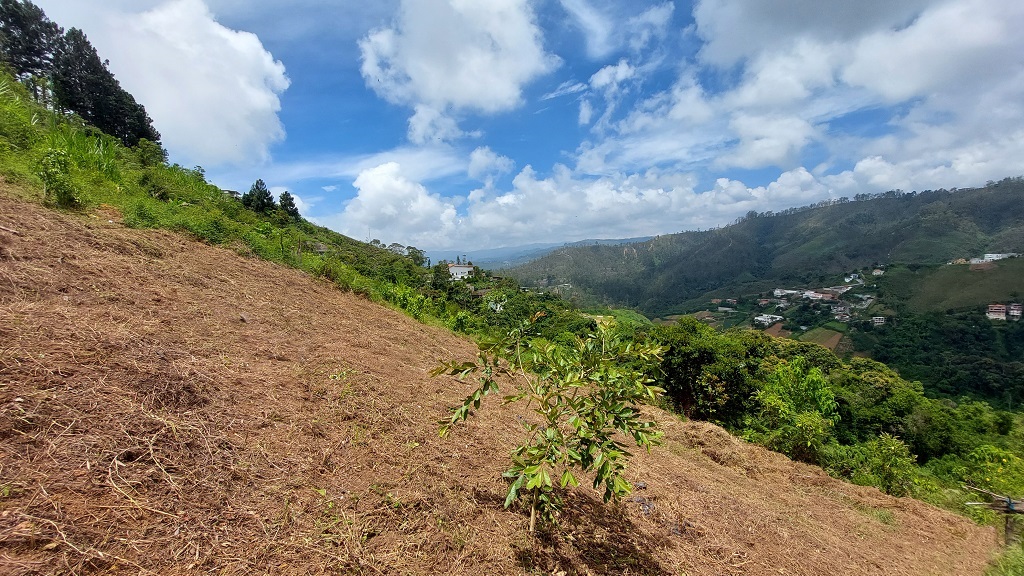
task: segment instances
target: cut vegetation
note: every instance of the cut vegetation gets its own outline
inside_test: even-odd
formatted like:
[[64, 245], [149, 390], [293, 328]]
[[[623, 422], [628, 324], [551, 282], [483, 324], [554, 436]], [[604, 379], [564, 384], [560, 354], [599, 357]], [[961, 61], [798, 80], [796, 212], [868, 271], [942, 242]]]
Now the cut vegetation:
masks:
[[581, 488], [570, 491], [559, 525], [532, 539], [525, 535], [528, 512], [501, 508], [507, 486], [499, 477], [520, 426], [506, 409], [486, 410], [449, 440], [438, 439], [436, 422], [471, 386], [427, 376], [438, 360], [472, 356], [473, 343], [291, 270], [165, 232], [123, 229], [108, 211], [66, 216], [14, 199], [5, 185], [0, 205], [0, 558], [4, 573], [250, 574], [254, 573], [531, 574], [980, 574], [996, 550], [992, 530], [920, 502], [837, 481], [816, 468], [737, 440], [711, 424], [682, 422], [666, 412], [650, 410], [666, 432], [664, 445], [637, 456], [626, 475], [639, 489], [618, 506], [603, 506], [596, 492]]

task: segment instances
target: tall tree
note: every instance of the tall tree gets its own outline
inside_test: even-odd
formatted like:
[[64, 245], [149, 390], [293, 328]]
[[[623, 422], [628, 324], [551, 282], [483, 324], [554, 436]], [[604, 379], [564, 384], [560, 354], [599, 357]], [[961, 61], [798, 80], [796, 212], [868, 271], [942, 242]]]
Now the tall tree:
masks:
[[48, 19], [42, 9], [28, 1], [12, 0], [0, 0], [0, 57], [11, 66], [16, 74], [23, 79], [48, 75], [52, 67], [54, 56], [63, 33], [59, 26]]
[[279, 195], [279, 205], [282, 211], [283, 211], [292, 219], [298, 220], [300, 216], [298, 209], [294, 201], [294, 197], [286, 190]]
[[257, 179], [251, 187], [249, 191], [242, 195], [242, 202], [244, 206], [258, 213], [268, 213], [273, 210], [276, 206], [272, 195], [262, 179]]
[[102, 60], [81, 29], [71, 28], [65, 35], [53, 63], [52, 77], [56, 99], [60, 106], [81, 116], [84, 120], [110, 135], [117, 137], [127, 146], [136, 146], [141, 138], [158, 143], [161, 135], [154, 129], [144, 108], [120, 85], [108, 68], [108, 63]]

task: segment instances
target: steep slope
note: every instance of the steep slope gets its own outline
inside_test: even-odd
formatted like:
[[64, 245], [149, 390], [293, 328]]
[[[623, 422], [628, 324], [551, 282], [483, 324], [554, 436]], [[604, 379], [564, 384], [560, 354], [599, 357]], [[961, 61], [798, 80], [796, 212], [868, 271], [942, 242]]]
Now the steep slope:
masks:
[[642, 489], [620, 506], [604, 507], [589, 489], [572, 492], [560, 526], [533, 539], [526, 536], [527, 515], [502, 509], [504, 460], [520, 430], [513, 413], [493, 405], [447, 440], [438, 439], [435, 422], [470, 386], [427, 376], [439, 359], [474, 355], [473, 344], [290, 270], [164, 232], [125, 230], [114, 211], [102, 210], [86, 216], [61, 215], [13, 198], [0, 188], [0, 574], [311, 574], [334, 573], [403, 574], [792, 574], [980, 575], [996, 544], [991, 530], [918, 502], [839, 482], [815, 469], [739, 441], [717, 428], [655, 411], [667, 434], [664, 446], [638, 456], [628, 475]]
[[635, 307], [652, 317], [682, 311], [684, 303], [718, 289], [734, 294], [753, 293], [773, 288], [778, 283], [812, 283], [875, 263], [940, 264], [955, 258], [976, 256], [986, 252], [1024, 252], [1024, 222], [1020, 215], [1024, 200], [1024, 179], [1003, 180], [980, 189], [951, 191], [929, 191], [914, 195], [894, 193], [869, 199], [841, 202], [772, 214], [754, 214], [732, 225], [714, 230], [660, 236], [646, 242], [619, 246], [564, 247], [538, 260], [509, 270], [509, 274], [528, 284], [551, 285], [568, 283], [585, 295], [609, 303]]

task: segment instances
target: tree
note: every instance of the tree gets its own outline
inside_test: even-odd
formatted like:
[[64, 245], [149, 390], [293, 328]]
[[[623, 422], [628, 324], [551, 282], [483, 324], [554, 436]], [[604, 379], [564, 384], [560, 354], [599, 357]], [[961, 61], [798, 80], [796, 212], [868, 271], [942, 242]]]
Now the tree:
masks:
[[542, 339], [528, 340], [535, 318], [509, 334], [505, 339], [481, 343], [478, 359], [472, 362], [450, 362], [435, 369], [433, 375], [446, 374], [459, 376], [478, 375], [480, 384], [451, 414], [439, 432], [445, 437], [455, 423], [466, 420], [481, 404], [483, 397], [499, 391], [499, 380], [515, 379], [517, 391], [503, 400], [508, 404], [525, 402], [523, 423], [527, 437], [511, 454], [512, 465], [503, 475], [512, 481], [505, 502], [506, 508], [525, 495], [530, 505], [530, 531], [534, 532], [538, 516], [551, 521], [562, 502], [555, 484], [562, 489], [579, 484], [576, 473], [592, 474], [594, 489], [603, 488], [603, 501], [617, 500], [631, 492], [632, 485], [622, 476], [630, 453], [619, 439], [630, 438], [640, 447], [648, 449], [659, 442], [661, 433], [655, 429], [657, 423], [641, 418], [640, 403], [656, 400], [662, 391], [653, 385], [648, 373], [656, 368], [662, 349], [654, 344], [639, 344], [622, 340], [608, 325], [600, 324], [597, 330], [563, 347]]
[[48, 19], [42, 9], [27, 1], [11, 0], [0, 0], [0, 55], [13, 69], [16, 75], [23, 78], [47, 76], [50, 72], [57, 46], [63, 32], [58, 25]]
[[288, 191], [283, 191], [279, 197], [279, 205], [282, 211], [284, 211], [291, 219], [298, 220], [301, 218], [297, 206], [295, 205], [294, 198]]
[[275, 209], [275, 203], [273, 197], [265, 183], [262, 179], [257, 179], [251, 187], [249, 191], [242, 196], [242, 202], [244, 206], [255, 212], [262, 214], [266, 214]]
[[160, 138], [144, 108], [127, 92], [122, 88], [107, 67], [108, 63], [102, 60], [81, 29], [71, 28], [64, 36], [59, 45], [53, 64], [52, 77], [54, 95], [59, 106], [76, 114], [105, 133], [118, 138], [126, 146], [133, 147], [143, 138], [159, 144]]
[[417, 266], [424, 266], [428, 260], [425, 255], [425, 252], [413, 246], [408, 246], [406, 249], [407, 256], [412, 259], [413, 263]]
[[804, 358], [798, 356], [789, 361], [781, 360], [773, 372], [769, 373], [753, 397], [758, 411], [747, 418], [745, 436], [769, 448], [789, 455], [794, 458], [813, 463], [817, 462], [819, 453], [830, 437], [839, 418], [837, 402], [824, 374], [819, 368], [811, 366]]

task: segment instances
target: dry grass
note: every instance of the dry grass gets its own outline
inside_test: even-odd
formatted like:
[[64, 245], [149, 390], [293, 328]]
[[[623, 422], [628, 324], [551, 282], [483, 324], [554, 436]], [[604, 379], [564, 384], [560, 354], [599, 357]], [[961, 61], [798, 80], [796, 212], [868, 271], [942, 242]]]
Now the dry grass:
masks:
[[918, 502], [839, 482], [815, 469], [745, 444], [715, 427], [654, 412], [666, 430], [666, 445], [639, 457], [628, 473], [640, 489], [618, 506], [603, 506], [589, 489], [571, 493], [559, 526], [528, 538], [523, 511], [502, 509], [504, 461], [519, 431], [513, 413], [492, 406], [446, 441], [438, 438], [435, 422], [464, 395], [469, 385], [427, 376], [439, 359], [470, 357], [473, 344], [283, 268], [160, 232], [124, 230], [109, 213], [96, 217], [62, 216], [0, 193], [0, 562], [0, 574], [617, 574], [761, 575], [865, 574], [980, 574], [996, 543], [992, 532]]

